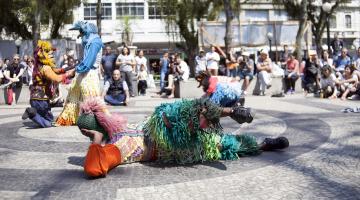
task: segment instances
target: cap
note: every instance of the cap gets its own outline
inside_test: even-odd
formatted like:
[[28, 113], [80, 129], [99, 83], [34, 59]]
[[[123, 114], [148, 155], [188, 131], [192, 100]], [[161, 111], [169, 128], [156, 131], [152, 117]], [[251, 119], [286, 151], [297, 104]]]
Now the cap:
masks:
[[242, 52], [242, 54], [240, 55], [249, 57], [250, 55], [250, 53], [248, 52]]

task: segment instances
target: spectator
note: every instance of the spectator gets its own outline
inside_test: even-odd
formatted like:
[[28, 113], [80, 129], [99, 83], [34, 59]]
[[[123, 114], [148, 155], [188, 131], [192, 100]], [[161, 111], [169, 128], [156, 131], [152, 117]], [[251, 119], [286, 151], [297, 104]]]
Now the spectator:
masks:
[[[10, 103], [16, 104], [16, 90], [21, 89], [22, 85], [22, 83], [21, 78], [24, 72], [24, 70], [23, 65], [20, 65], [20, 56], [17, 54], [16, 53], [13, 57], [13, 62], [7, 66], [6, 71], [5, 69], [4, 75], [7, 80], [10, 84], [8, 87], [8, 104], [12, 104]], [[10, 100], [13, 100], [11, 103]]]
[[319, 71], [320, 67], [316, 52], [315, 50], [310, 50], [309, 53], [309, 60], [308, 58], [305, 62], [304, 74], [303, 79], [303, 84], [305, 97], [308, 93], [317, 93], [319, 89], [320, 83], [319, 79], [320, 77], [320, 73]]
[[141, 70], [141, 66], [144, 65], [145, 69], [145, 71], [148, 71], [147, 64], [147, 60], [145, 56], [144, 58], [144, 54], [143, 50], [139, 50], [138, 53], [139, 54], [135, 57], [136, 67], [136, 71], [138, 74]]
[[34, 60], [31, 56], [30, 58], [29, 56], [27, 64], [28, 66], [26, 71], [29, 83], [28, 81], [28, 85], [31, 86], [33, 83], [32, 77], [34, 66]]
[[350, 92], [354, 92], [356, 91], [356, 87], [358, 82], [358, 78], [357, 74], [354, 73], [355, 69], [355, 67], [351, 65], [346, 65], [344, 72], [343, 78], [340, 80], [341, 88], [342, 93], [341, 100], [346, 100]]
[[22, 82], [28, 85], [30, 81], [30, 79], [27, 72], [28, 66], [28, 64], [29, 60], [28, 62], [29, 57], [28, 55], [24, 55], [22, 61], [21, 60], [20, 64], [26, 73], [23, 73], [22, 76]]
[[6, 65], [4, 69], [8, 66], [10, 65], [10, 59], [6, 58], [4, 60], [4, 64]]
[[320, 66], [321, 68], [326, 65], [328, 65], [333, 69], [335, 69], [333, 59], [329, 58], [329, 52], [327, 50], [323, 50], [322, 53], [322, 58], [320, 60]]
[[334, 35], [334, 38], [331, 43], [331, 47], [333, 52], [333, 59], [336, 60], [339, 55], [341, 50], [343, 49], [344, 45], [343, 41], [338, 38], [338, 34], [336, 32]]
[[335, 70], [341, 73], [343, 73], [345, 68], [345, 66], [349, 65], [351, 64], [351, 60], [349, 56], [347, 56], [348, 51], [347, 50], [346, 48], [342, 48], [341, 52], [341, 56], [336, 60], [336, 66]]
[[197, 75], [203, 71], [206, 71], [206, 59], [204, 50], [200, 50], [199, 53], [200, 54], [195, 57], [196, 66], [195, 73]]
[[207, 70], [209, 71], [212, 76], [217, 76], [218, 74], [219, 67], [218, 62], [220, 61], [220, 57], [216, 50], [215, 46], [211, 45], [211, 52], [208, 52], [206, 55], [207, 66]]
[[4, 69], [5, 71], [6, 66], [3, 59], [0, 58], [0, 85], [3, 84], [4, 78], [4, 74], [3, 76], [4, 73]]
[[281, 61], [281, 66], [284, 70], [286, 68], [286, 64], [288, 60], [289, 56], [289, 54], [288, 45], [285, 45], [283, 46], [284, 50], [285, 51], [281, 52], [280, 63]]
[[138, 80], [138, 89], [139, 95], [145, 96], [146, 95], [147, 83], [148, 74], [146, 68], [147, 67], [143, 64], [141, 64], [140, 71], [139, 71], [137, 76]]
[[112, 54], [112, 50], [110, 46], [106, 46], [105, 50], [105, 54], [102, 56], [100, 68], [101, 73], [104, 78], [104, 83], [109, 79], [111, 78], [113, 70], [115, 69], [115, 64], [117, 57], [113, 52]]
[[165, 79], [169, 69], [169, 56], [168, 52], [165, 52], [162, 58], [160, 58], [160, 91], [158, 93], [161, 95], [164, 91], [165, 93]]
[[239, 64], [238, 63], [233, 54], [233, 52], [232, 54], [231, 52], [227, 54], [225, 61], [226, 66], [227, 70], [227, 76], [229, 77], [233, 77], [234, 79], [237, 75], [237, 69]]
[[354, 56], [354, 60], [353, 61], [355, 66], [358, 71], [360, 71], [360, 46], [357, 50], [356, 56]]
[[320, 88], [323, 93], [323, 98], [326, 98], [333, 99], [337, 98], [338, 92], [337, 88], [337, 84], [340, 84], [339, 80], [336, 77], [334, 73], [332, 73], [332, 67], [331, 69], [330, 65], [325, 65], [321, 68], [320, 87]]
[[115, 69], [112, 74], [112, 78], [106, 81], [103, 90], [102, 95], [105, 101], [111, 105], [128, 105], [129, 99], [129, 89], [126, 82], [121, 76], [121, 72], [117, 69]]
[[244, 79], [244, 81], [242, 87], [243, 92], [246, 96], [247, 92], [247, 89], [249, 85], [251, 80], [253, 79], [254, 62], [250, 57], [249, 59], [250, 54], [247, 52], [243, 52], [241, 57], [240, 55], [238, 59], [239, 65], [238, 74], [240, 78], [241, 79], [239, 80]]
[[[180, 56], [177, 56], [176, 58], [175, 71], [174, 75], [169, 75], [169, 86], [166, 88], [171, 90], [171, 94], [167, 97], [170, 98], [174, 98], [174, 94], [175, 88], [174, 81], [187, 81], [189, 77], [190, 72], [189, 67], [186, 62], [181, 59]], [[174, 79], [177, 78], [176, 80]]]
[[134, 77], [133, 74], [135, 66], [135, 61], [134, 57], [130, 54], [128, 47], [123, 47], [122, 50], [122, 54], [119, 55], [116, 61], [116, 65], [120, 67], [121, 76], [126, 82], [128, 86], [129, 90], [130, 96], [133, 97], [135, 96], [133, 90], [133, 86], [132, 82]]
[[268, 51], [263, 49], [264, 50], [261, 50], [259, 59], [257, 65], [258, 79], [260, 83], [260, 95], [265, 96], [265, 88], [269, 89], [271, 86], [271, 77], [272, 67], [271, 69], [272, 62], [270, 58], [269, 57]]
[[285, 73], [284, 74], [285, 90], [287, 94], [294, 94], [295, 90], [295, 84], [297, 80], [299, 77], [299, 63], [298, 61], [292, 53], [289, 53], [289, 57], [286, 63]]

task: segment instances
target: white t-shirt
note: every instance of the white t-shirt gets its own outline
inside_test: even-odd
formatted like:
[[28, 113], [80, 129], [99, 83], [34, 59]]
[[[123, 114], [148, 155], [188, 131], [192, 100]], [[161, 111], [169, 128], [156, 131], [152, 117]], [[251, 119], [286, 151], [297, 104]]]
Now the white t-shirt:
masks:
[[322, 88], [326, 88], [328, 86], [334, 87], [335, 85], [336, 78], [335, 74], [330, 74], [330, 76], [326, 78], [321, 77], [320, 80], [321, 89]]
[[145, 66], [145, 70], [147, 71], [147, 60], [144, 56], [140, 58], [141, 57], [137, 56], [135, 57], [136, 67], [137, 72], [140, 72], [140, 68], [142, 64]]
[[120, 66], [120, 71], [129, 72], [127, 71], [132, 71], [133, 69], [131, 65], [127, 64], [124, 63], [126, 62], [130, 62], [134, 61], [134, 57], [131, 54], [127, 55], [120, 54], [117, 59], [117, 62], [122, 62], [122, 64]]
[[184, 72], [181, 76], [184, 81], [187, 81], [189, 77], [190, 71], [188, 66], [186, 62], [185, 61], [181, 61], [179, 65], [179, 66], [181, 70], [182, 71]]
[[207, 69], [217, 69], [219, 68], [218, 63], [220, 61], [220, 57], [218, 53], [216, 52], [210, 52], [206, 53]]
[[206, 71], [206, 58], [205, 56], [201, 57], [200, 56], [196, 56], [195, 58], [196, 64], [196, 73], [199, 73], [201, 71]]
[[322, 67], [327, 64], [328, 65], [331, 67], [333, 66], [333, 59], [329, 58], [328, 57], [327, 61], [326, 61], [322, 59], [320, 61], [320, 66]]

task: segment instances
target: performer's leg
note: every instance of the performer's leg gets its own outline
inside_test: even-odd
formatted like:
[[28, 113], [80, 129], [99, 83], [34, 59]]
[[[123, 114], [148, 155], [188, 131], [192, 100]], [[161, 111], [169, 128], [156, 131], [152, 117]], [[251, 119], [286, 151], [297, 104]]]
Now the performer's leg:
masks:
[[91, 144], [89, 148], [85, 159], [84, 166], [84, 170], [87, 175], [91, 177], [95, 177], [104, 176], [108, 173], [107, 172], [121, 163], [121, 156], [120, 151], [115, 145], [111, 144], [107, 144], [104, 146], [99, 145], [101, 144]]

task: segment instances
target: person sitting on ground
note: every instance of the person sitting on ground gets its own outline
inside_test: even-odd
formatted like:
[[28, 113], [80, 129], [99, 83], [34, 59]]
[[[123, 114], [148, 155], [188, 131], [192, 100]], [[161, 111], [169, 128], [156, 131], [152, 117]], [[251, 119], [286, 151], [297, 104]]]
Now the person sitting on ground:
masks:
[[345, 68], [343, 77], [340, 81], [342, 94], [341, 99], [342, 100], [346, 100], [349, 95], [356, 91], [356, 87], [358, 82], [358, 78], [357, 74], [354, 73], [355, 69], [355, 66], [351, 65], [347, 65]]
[[174, 74], [169, 74], [168, 77], [169, 82], [167, 87], [166, 88], [166, 89], [171, 90], [171, 94], [167, 97], [170, 98], [174, 98], [175, 86], [174, 81], [187, 81], [189, 77], [190, 72], [189, 67], [186, 62], [181, 59], [179, 55], [176, 57], [175, 66], [174, 64], [175, 72]]
[[250, 83], [253, 78], [254, 62], [253, 60], [249, 58], [250, 54], [247, 52], [243, 52], [241, 57], [240, 55], [238, 59], [239, 65], [238, 74], [240, 78], [240, 80], [244, 79], [242, 87], [242, 89], [245, 96], [247, 93], [247, 89], [250, 84]]
[[305, 66], [303, 74], [304, 74], [302, 82], [303, 83], [304, 93], [305, 97], [308, 93], [318, 93], [320, 84], [320, 71], [319, 73], [320, 67], [319, 62], [317, 56], [317, 54], [315, 50], [310, 50], [309, 52], [309, 56], [310, 58], [305, 61]]
[[286, 148], [290, 145], [288, 139], [284, 137], [279, 137], [275, 139], [270, 138], [266, 138], [263, 142], [258, 144], [255, 137], [246, 134], [240, 135], [229, 134], [224, 132], [220, 124], [220, 118], [229, 116], [239, 124], [252, 122], [254, 115], [250, 108], [239, 107], [225, 108], [218, 106], [206, 99], [196, 99], [192, 100], [185, 100], [162, 104], [156, 108], [150, 117], [139, 127], [135, 129], [126, 129], [126, 120], [119, 120], [121, 116], [115, 117], [110, 113], [105, 113], [106, 107], [95, 100], [89, 100], [82, 105], [81, 113], [78, 119], [77, 125], [83, 134], [91, 139], [92, 143], [89, 147], [84, 163], [84, 172], [91, 177], [104, 177], [113, 168], [120, 164], [142, 161], [155, 161], [163, 163], [174, 163], [183, 164], [222, 160], [236, 160], [243, 156], [257, 155], [264, 151], [272, 151]]
[[329, 65], [325, 65], [321, 68], [320, 87], [320, 88], [323, 93], [323, 98], [326, 98], [333, 99], [337, 98], [338, 92], [337, 86], [339, 86], [340, 82], [336, 77], [334, 73], [332, 73], [332, 69]]
[[115, 69], [112, 74], [112, 78], [107, 81], [106, 82], [103, 89], [102, 96], [104, 98], [105, 102], [109, 103], [111, 105], [128, 105], [129, 99], [129, 89], [126, 82], [122, 77], [119, 69]]
[[334, 62], [332, 58], [329, 58], [329, 52], [327, 50], [323, 50], [322, 54], [322, 58], [320, 60], [320, 67], [322, 67], [326, 65], [328, 65], [333, 69], [335, 69]]
[[143, 64], [141, 64], [137, 77], [138, 81], [138, 91], [139, 95], [145, 96], [146, 95], [147, 83], [148, 74], [146, 70], [146, 66]]
[[343, 73], [346, 66], [350, 64], [351, 64], [351, 60], [349, 56], [347, 55], [348, 51], [346, 48], [342, 48], [341, 51], [341, 56], [339, 56], [335, 63], [336, 66], [335, 70], [338, 72]]
[[271, 82], [272, 62], [270, 58], [267, 50], [264, 49], [260, 51], [260, 56], [257, 64], [258, 80], [260, 83], [260, 95], [265, 96], [265, 89], [269, 89], [271, 86]]
[[285, 74], [284, 73], [285, 90], [287, 94], [294, 94], [295, 92], [295, 86], [296, 82], [299, 77], [299, 63], [295, 57], [292, 53], [289, 53], [289, 58], [286, 63]]

